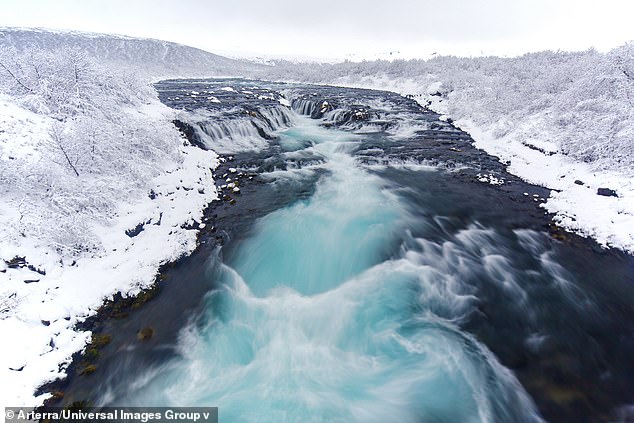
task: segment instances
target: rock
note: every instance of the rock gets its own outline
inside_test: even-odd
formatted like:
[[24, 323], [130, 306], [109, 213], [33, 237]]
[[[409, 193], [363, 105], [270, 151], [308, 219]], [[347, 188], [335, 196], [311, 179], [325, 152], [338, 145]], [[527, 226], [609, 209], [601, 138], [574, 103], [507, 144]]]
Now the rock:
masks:
[[91, 345], [98, 348], [102, 348], [110, 343], [112, 339], [112, 335], [108, 334], [93, 334], [92, 336]]
[[84, 357], [89, 361], [93, 361], [97, 360], [100, 354], [98, 349], [95, 347], [89, 347], [91, 348], [87, 348], [84, 354]]
[[6, 261], [6, 263], [7, 267], [13, 269], [19, 268], [23, 267], [27, 265], [26, 258], [24, 257], [16, 256], [8, 261]]
[[60, 391], [54, 391], [50, 394], [52, 395], [52, 399], [56, 400], [60, 400], [64, 398], [64, 392]]
[[87, 365], [80, 373], [80, 375], [89, 375], [93, 373], [97, 370], [97, 366], [93, 364], [89, 364], [91, 365]]
[[574, 183], [578, 185], [584, 185], [584, 182], [580, 180], [575, 180]]
[[613, 190], [608, 188], [598, 188], [597, 193], [597, 195], [605, 196], [618, 197], [617, 193]]
[[147, 340], [153, 337], [155, 330], [151, 327], [146, 327], [144, 328], [143, 328], [137, 332], [137, 338], [140, 342], [141, 341]]
[[139, 223], [135, 228], [126, 230], [125, 233], [127, 236], [131, 238], [136, 236], [140, 234], [144, 229], [144, 223]]
[[38, 268], [35, 267], [35, 266], [28, 264], [27, 267], [30, 270], [34, 272], [44, 276], [46, 275], [46, 271], [42, 269]]
[[207, 150], [207, 147], [196, 132], [193, 126], [185, 122], [184, 122], [177, 119], [172, 121], [172, 122], [185, 137], [191, 145], [198, 147], [204, 150]]

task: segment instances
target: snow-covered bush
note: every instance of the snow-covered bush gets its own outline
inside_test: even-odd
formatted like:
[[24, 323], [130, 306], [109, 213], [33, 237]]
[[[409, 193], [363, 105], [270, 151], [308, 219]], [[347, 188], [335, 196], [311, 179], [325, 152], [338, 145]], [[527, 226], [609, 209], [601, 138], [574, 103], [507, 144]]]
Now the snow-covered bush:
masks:
[[181, 142], [176, 131], [168, 121], [156, 119], [141, 111], [156, 99], [153, 89], [140, 78], [100, 66], [79, 49], [66, 47], [53, 50], [33, 48], [19, 53], [11, 47], [0, 47], [0, 93], [7, 104], [18, 105], [2, 116], [11, 129], [0, 135], [0, 193], [18, 213], [5, 222], [3, 235], [14, 241], [24, 236], [54, 246], [64, 257], [100, 251], [99, 241], [91, 234], [90, 225], [95, 222], [107, 222], [116, 212], [117, 205], [144, 190], [149, 191], [149, 181], [163, 171], [164, 167], [181, 161], [179, 146]]

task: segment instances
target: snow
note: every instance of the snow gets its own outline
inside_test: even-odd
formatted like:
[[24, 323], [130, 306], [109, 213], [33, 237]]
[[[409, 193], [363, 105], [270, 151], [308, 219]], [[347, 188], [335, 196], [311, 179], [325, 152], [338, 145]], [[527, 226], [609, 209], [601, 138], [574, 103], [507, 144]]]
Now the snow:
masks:
[[499, 178], [492, 174], [482, 174], [478, 173], [476, 176], [477, 180], [481, 182], [486, 183], [493, 185], [503, 185], [505, 182], [504, 178]]
[[[561, 154], [548, 155], [530, 148], [521, 143], [504, 137], [496, 138], [490, 133], [482, 130], [467, 120], [458, 120], [455, 124], [471, 134], [475, 141], [475, 146], [510, 163], [508, 171], [532, 183], [552, 189], [550, 196], [542, 206], [550, 212], [557, 215], [553, 218], [557, 224], [580, 234], [594, 238], [602, 245], [620, 248], [634, 254], [634, 180], [618, 172], [600, 171], [593, 170], [589, 164], [577, 162]], [[597, 195], [597, 189], [604, 187], [608, 187], [616, 191], [620, 197], [610, 197]], [[582, 181], [584, 185], [578, 184], [574, 181]]]
[[[38, 52], [51, 68], [38, 77], [60, 78], [55, 87], [26, 73], [20, 75], [34, 90], [24, 95], [10, 81], [0, 80], [0, 141], [0, 334], [5, 346], [0, 352], [0, 393], [4, 404], [15, 406], [38, 406], [46, 397], [34, 397], [35, 390], [44, 383], [65, 376], [64, 370], [73, 353], [81, 350], [92, 336], [89, 332], [75, 331], [74, 326], [92, 314], [114, 293], [133, 294], [153, 283], [161, 264], [173, 261], [196, 249], [197, 230], [185, 229], [202, 218], [203, 209], [218, 196], [211, 171], [219, 164], [217, 154], [189, 145], [172, 124], [177, 112], [160, 103], [154, 91], [143, 82], [94, 65], [73, 50], [60, 50], [53, 53]], [[76, 88], [67, 96], [65, 73], [69, 59], [74, 59], [81, 72]], [[16, 257], [24, 257], [27, 263], [17, 268], [8, 264]], [[133, 237], [125, 233], [141, 224], [143, 230]], [[71, 161], [59, 160], [60, 144]]]
[[[45, 276], [26, 269], [7, 269], [5, 273], [0, 273], [0, 299], [4, 304], [9, 296], [14, 294], [14, 306], [0, 319], [0, 335], [11, 348], [2, 348], [0, 372], [0, 394], [6, 404], [36, 406], [44, 399], [32, 397], [34, 390], [43, 383], [65, 375], [58, 370], [58, 363], [67, 363], [74, 352], [81, 350], [90, 337], [89, 332], [74, 332], [73, 326], [98, 309], [105, 299], [120, 291], [125, 294], [133, 294], [153, 283], [159, 266], [190, 252], [196, 247], [196, 231], [183, 229], [182, 224], [201, 221], [202, 212], [208, 203], [217, 198], [211, 171], [217, 164], [215, 153], [190, 146], [180, 146], [183, 161], [157, 177], [152, 182], [155, 199], [144, 196], [135, 199], [130, 203], [120, 203], [116, 214], [118, 218], [106, 223], [95, 222], [92, 228], [107, 254], [97, 257], [79, 257], [74, 266], [63, 266], [57, 253], [52, 249], [45, 249], [34, 240], [27, 239], [19, 244], [7, 243], [5, 235], [0, 246], [0, 257], [7, 261], [16, 256], [25, 256], [29, 263], [46, 271]], [[143, 111], [167, 123], [170, 110], [159, 104], [154, 104]], [[128, 237], [124, 232], [141, 222], [148, 222], [136, 237]], [[25, 131], [24, 138], [34, 142], [32, 135], [33, 125], [24, 125]], [[40, 279], [37, 283], [23, 283], [30, 279]], [[29, 117], [30, 113], [23, 110], [22, 117]], [[9, 108], [15, 117], [15, 106]], [[50, 322], [49, 326], [44, 326], [43, 321]], [[2, 210], [3, 218], [8, 210]]]

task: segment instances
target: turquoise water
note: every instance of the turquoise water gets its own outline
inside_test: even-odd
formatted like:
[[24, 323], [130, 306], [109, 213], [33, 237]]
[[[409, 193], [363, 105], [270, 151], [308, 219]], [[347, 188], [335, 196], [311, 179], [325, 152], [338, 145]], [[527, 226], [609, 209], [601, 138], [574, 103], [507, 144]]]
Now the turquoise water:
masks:
[[[471, 309], [474, 299], [455, 276], [462, 256], [450, 254], [452, 246], [435, 256], [419, 247], [423, 241], [412, 238], [408, 229], [414, 223], [405, 204], [388, 182], [358, 165], [350, 153], [362, 139], [352, 134], [319, 127], [315, 121], [298, 117], [296, 126], [281, 135], [280, 145], [290, 154], [323, 157], [325, 172], [313, 196], [263, 217], [225, 263], [214, 263], [222, 281], [222, 288], [208, 295], [206, 314], [181, 332], [180, 357], [136, 380], [126, 401], [136, 404], [219, 406], [220, 421], [306, 422], [315, 421], [352, 422], [454, 422], [540, 421], [530, 400], [511, 372], [502, 367], [485, 347], [459, 329], [457, 322]], [[463, 232], [465, 238], [476, 236], [482, 231], [477, 228]]]

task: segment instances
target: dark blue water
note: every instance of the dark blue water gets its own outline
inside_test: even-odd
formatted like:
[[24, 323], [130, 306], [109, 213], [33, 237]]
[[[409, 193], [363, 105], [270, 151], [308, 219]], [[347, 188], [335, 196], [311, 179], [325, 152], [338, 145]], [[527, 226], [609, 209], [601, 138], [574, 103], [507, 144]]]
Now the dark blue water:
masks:
[[[384, 93], [262, 84], [250, 81], [173, 81], [158, 86], [164, 102], [186, 110], [200, 142], [234, 156], [216, 172], [224, 200], [207, 213], [214, 231], [202, 236], [207, 244], [167, 275], [181, 295], [189, 283], [204, 295], [201, 300], [161, 297], [122, 326], [138, 328], [150, 320], [157, 329], [156, 339], [142, 345], [129, 340], [105, 358], [89, 390], [78, 380], [79, 391], [99, 404], [169, 405], [218, 405], [221, 421], [287, 421], [494, 422], [561, 421], [600, 421], [604, 418], [616, 419], [632, 399], [632, 259], [570, 236], [560, 243], [546, 233], [547, 218], [531, 198], [547, 196], [545, 190], [526, 185], [505, 173], [501, 164], [469, 146], [465, 135], [399, 97]], [[475, 175], [484, 171], [504, 176], [509, 182], [500, 188], [476, 183]], [[213, 96], [222, 102], [210, 104], [203, 99]], [[178, 312], [187, 303], [188, 312]]]

